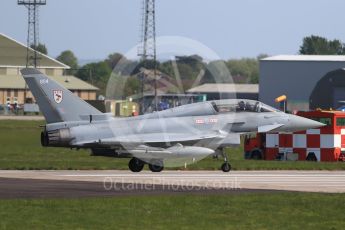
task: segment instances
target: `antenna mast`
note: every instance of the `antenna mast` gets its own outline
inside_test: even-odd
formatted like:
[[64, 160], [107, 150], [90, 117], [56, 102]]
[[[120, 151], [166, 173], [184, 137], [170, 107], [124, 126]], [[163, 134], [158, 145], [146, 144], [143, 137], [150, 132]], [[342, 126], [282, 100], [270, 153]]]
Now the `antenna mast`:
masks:
[[[46, 5], [46, 0], [18, 0], [18, 5], [24, 5], [28, 10], [28, 21], [27, 42], [27, 48], [26, 67], [28, 67], [32, 66], [36, 68], [38, 64], [38, 55], [36, 50], [38, 46], [39, 42], [39, 6], [44, 5]], [[33, 51], [29, 48], [32, 47]]]
[[[155, 111], [158, 107], [157, 96], [157, 80], [156, 71], [157, 67], [156, 58], [156, 42], [155, 19], [155, 0], [143, 0], [142, 14], [141, 39], [141, 44], [138, 51], [138, 56], [140, 56], [143, 63], [147, 65], [147, 60], [153, 60], [154, 64], [154, 95]], [[144, 80], [145, 76], [141, 76], [141, 91], [142, 101], [143, 103], [144, 91]], [[144, 105], [141, 103], [141, 107]]]

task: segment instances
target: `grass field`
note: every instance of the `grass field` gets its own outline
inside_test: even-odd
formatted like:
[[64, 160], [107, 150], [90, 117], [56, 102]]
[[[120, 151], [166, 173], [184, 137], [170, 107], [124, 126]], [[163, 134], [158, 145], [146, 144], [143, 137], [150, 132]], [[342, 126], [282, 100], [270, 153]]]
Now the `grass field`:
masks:
[[[40, 144], [40, 135], [41, 129], [38, 125], [44, 125], [43, 121], [6, 121], [0, 121], [0, 169], [127, 169], [128, 159], [119, 159], [103, 157], [96, 157], [90, 156], [90, 152], [85, 150], [76, 151], [63, 148], [43, 148]], [[229, 157], [234, 170], [240, 170], [290, 169], [305, 170], [345, 170], [345, 163], [339, 162], [330, 163], [302, 162], [255, 161], [243, 160], [243, 151], [242, 147], [228, 149]], [[188, 166], [186, 170], [202, 169], [213, 170], [218, 169], [222, 163], [222, 159], [217, 160], [209, 158]]]
[[34, 200], [0, 200], [0, 229], [7, 229], [237, 229], [314, 229], [344, 229], [345, 223], [342, 210], [345, 204], [345, 194], [278, 193], [270, 194], [208, 195], [209, 196], [194, 195], [146, 196], [131, 197], [76, 199], [64, 199], [50, 200], [46, 199]]
[[[0, 229], [237, 229], [314, 229], [343, 229], [345, 223], [342, 210], [345, 204], [345, 194], [288, 193], [277, 192], [273, 193], [246, 193], [227, 195], [187, 195], [183, 194], [151, 196], [131, 196], [107, 198], [57, 199], [18, 199], [0, 200]], [[0, 121], [0, 169], [127, 169], [127, 159], [117, 159], [102, 157], [92, 157], [88, 151], [82, 150], [78, 151], [59, 148], [44, 148], [40, 146], [40, 134], [42, 122], [32, 121]], [[243, 151], [241, 147], [228, 150], [234, 169], [325, 169], [330, 170], [345, 169], [345, 164], [339, 163], [283, 162], [253, 161], [243, 160]], [[208, 158], [190, 166], [185, 170], [198, 169], [217, 169], [223, 161]]]

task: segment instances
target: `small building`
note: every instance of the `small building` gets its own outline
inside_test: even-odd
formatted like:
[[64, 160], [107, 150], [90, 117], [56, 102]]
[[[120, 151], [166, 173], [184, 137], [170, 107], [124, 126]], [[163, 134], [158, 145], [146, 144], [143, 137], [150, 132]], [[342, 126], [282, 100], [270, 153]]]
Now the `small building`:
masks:
[[345, 100], [345, 56], [337, 55], [332, 56], [324, 55], [278, 55], [260, 60], [260, 73], [259, 100], [264, 103], [276, 107], [274, 99], [281, 95], [287, 95], [287, 109], [290, 111], [304, 111], [313, 110], [318, 108], [325, 109], [336, 108], [342, 105]]
[[139, 114], [139, 108], [140, 110], [138, 103], [128, 100], [106, 100], [105, 103], [105, 107], [106, 111], [116, 117], [125, 117], [134, 116]]
[[[9, 104], [23, 104], [27, 101], [35, 101], [34, 97], [28, 89], [23, 78], [20, 73], [21, 69], [26, 67], [27, 46], [5, 35], [0, 34], [0, 105]], [[96, 95], [98, 88], [73, 76], [65, 75], [66, 70], [70, 69], [70, 67], [48, 56], [38, 52], [39, 67], [37, 69], [70, 90], [84, 100], [96, 100]]]
[[259, 86], [256, 84], [219, 84], [207, 83], [187, 90], [187, 93], [197, 94], [201, 94], [206, 95], [206, 99], [208, 100], [231, 99], [237, 99], [235, 98], [243, 99], [258, 100], [259, 90]]

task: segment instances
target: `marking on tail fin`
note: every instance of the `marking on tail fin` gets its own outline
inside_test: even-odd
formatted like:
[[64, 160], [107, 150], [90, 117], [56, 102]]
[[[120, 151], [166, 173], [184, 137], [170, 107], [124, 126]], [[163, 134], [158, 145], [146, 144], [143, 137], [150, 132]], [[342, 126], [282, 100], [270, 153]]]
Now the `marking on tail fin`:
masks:
[[50, 83], [49, 82], [49, 80], [47, 79], [40, 79], [40, 84], [42, 85]]
[[53, 94], [55, 102], [58, 104], [62, 102], [63, 98], [63, 91], [61, 90], [53, 90]]

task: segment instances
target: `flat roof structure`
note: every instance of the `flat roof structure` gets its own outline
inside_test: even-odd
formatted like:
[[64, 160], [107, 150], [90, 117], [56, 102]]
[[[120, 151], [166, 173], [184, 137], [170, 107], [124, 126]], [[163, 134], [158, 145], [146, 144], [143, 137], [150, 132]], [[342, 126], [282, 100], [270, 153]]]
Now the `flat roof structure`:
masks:
[[263, 61], [300, 61], [298, 62], [305, 61], [313, 61], [324, 62], [322, 61], [329, 62], [345, 62], [345, 56], [343, 55], [278, 55], [276, 56], [268, 57], [260, 60]]
[[259, 91], [259, 85], [257, 84], [219, 84], [207, 83], [187, 90], [188, 93], [217, 93], [215, 92], [224, 93], [258, 93]]

